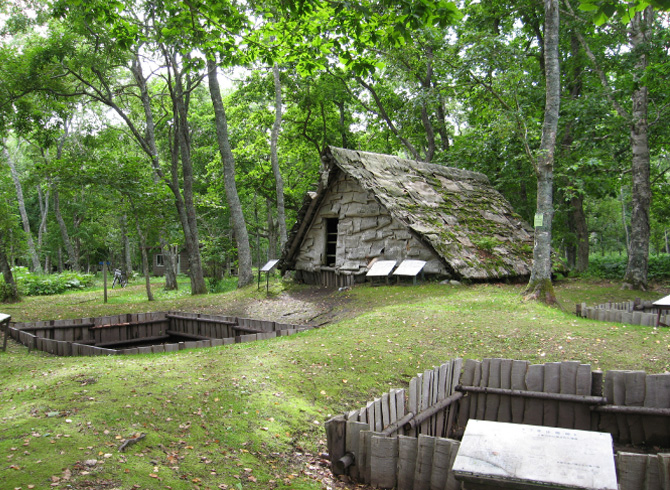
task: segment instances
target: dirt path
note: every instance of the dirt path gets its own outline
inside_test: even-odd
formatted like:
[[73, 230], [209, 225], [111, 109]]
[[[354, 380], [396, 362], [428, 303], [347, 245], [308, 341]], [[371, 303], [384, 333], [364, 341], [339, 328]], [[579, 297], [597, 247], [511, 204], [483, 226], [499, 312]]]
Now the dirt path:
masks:
[[205, 308], [200, 312], [214, 314], [222, 314], [239, 317], [269, 320], [277, 322], [314, 325], [319, 326], [329, 324], [357, 313], [352, 310], [353, 302], [345, 291], [341, 292], [336, 290], [317, 287], [293, 288], [289, 291], [284, 291], [277, 295], [270, 295], [263, 299], [237, 299], [232, 302], [216, 307]]

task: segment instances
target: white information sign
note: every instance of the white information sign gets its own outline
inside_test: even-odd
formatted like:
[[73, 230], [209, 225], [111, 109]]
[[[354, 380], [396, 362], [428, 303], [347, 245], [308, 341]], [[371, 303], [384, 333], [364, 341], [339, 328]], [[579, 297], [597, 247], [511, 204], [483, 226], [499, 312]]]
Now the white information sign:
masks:
[[470, 419], [467, 426], [453, 466], [453, 471], [457, 480], [468, 482], [468, 488], [476, 489], [478, 483], [487, 488], [497, 483], [519, 489], [565, 489], [618, 490], [612, 439], [610, 433], [605, 433]]
[[377, 260], [372, 266], [365, 276], [370, 277], [385, 277], [389, 276], [395, 266], [397, 262], [396, 260]]
[[426, 264], [426, 261], [420, 260], [413, 260], [409, 259], [403, 261], [394, 272], [394, 275], [401, 276], [405, 276], [416, 277], [421, 271]]
[[260, 272], [270, 272], [276, 266], [279, 261], [279, 259], [274, 259], [276, 260], [271, 260], [266, 263], [260, 270]]
[[654, 302], [653, 305], [658, 306], [670, 306], [670, 295], [667, 296], [662, 298]]

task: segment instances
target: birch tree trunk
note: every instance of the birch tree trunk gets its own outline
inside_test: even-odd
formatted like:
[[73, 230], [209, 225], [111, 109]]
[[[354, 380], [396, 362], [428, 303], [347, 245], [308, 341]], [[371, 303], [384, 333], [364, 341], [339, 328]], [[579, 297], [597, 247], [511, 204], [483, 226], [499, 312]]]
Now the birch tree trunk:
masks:
[[270, 198], [266, 198], [267, 220], [267, 228], [268, 250], [267, 259], [269, 260], [277, 258], [277, 232], [275, 224], [274, 216], [272, 210], [272, 202]]
[[[279, 232], [280, 251], [282, 250], [287, 241], [287, 233], [285, 213], [284, 184], [280, 170], [278, 156], [278, 138], [281, 127], [282, 115], [282, 99], [279, 66], [275, 63], [273, 67], [273, 74], [275, 94], [275, 119], [272, 130], [271, 137], [271, 163], [275, 179], [276, 196], [277, 206], [277, 217]], [[272, 250], [271, 254], [273, 258], [276, 252]]]
[[228, 204], [230, 208], [232, 223], [238, 251], [238, 287], [243, 287], [253, 282], [252, 259], [247, 229], [235, 181], [235, 167], [234, 158], [228, 137], [227, 121], [217, 77], [217, 65], [214, 59], [208, 55], [207, 61], [209, 88], [215, 115], [218, 145], [223, 165], [225, 190]]
[[624, 287], [635, 289], [647, 290], [648, 262], [650, 235], [650, 222], [649, 217], [651, 198], [650, 167], [650, 157], [648, 137], [648, 88], [640, 83], [648, 63], [646, 51], [653, 17], [653, 7], [647, 7], [644, 12], [636, 14], [629, 25], [629, 34], [633, 52], [636, 57], [634, 76], [637, 88], [633, 93], [632, 100], [631, 142], [632, 150], [632, 195], [630, 243], [627, 267], [624, 277]]
[[18, 204], [23, 227], [26, 237], [28, 249], [32, 265], [32, 269], [34, 272], [41, 273], [42, 269], [41, 264], [33, 238], [29, 221], [25, 206], [25, 202], [22, 190], [22, 187], [16, 165], [6, 146], [3, 141], [3, 154], [10, 168], [11, 175], [15, 186]]
[[536, 223], [533, 262], [530, 280], [525, 292], [526, 297], [550, 304], [557, 303], [551, 280], [551, 244], [553, 213], [553, 170], [560, 101], [560, 78], [558, 44], [559, 32], [559, 19], [558, 0], [544, 0], [545, 17], [544, 48], [546, 98], [541, 143], [536, 163], [537, 185], [537, 207], [536, 216], [541, 223]]

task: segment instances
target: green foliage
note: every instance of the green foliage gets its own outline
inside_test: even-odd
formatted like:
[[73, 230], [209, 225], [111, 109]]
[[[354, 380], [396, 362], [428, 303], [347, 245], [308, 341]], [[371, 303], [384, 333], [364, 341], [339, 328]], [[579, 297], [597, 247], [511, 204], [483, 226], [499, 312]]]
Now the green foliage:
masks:
[[[591, 256], [589, 259], [589, 266], [584, 276], [605, 279], [613, 279], [618, 280], [622, 279], [625, 273], [627, 265], [627, 257], [624, 255], [619, 256], [613, 255], [607, 255], [603, 256]], [[652, 281], [664, 280], [670, 278], [670, 254], [649, 255], [648, 274], [648, 279]]]
[[220, 279], [214, 278], [206, 278], [207, 287], [209, 293], [215, 294], [228, 292], [233, 291], [237, 289], [237, 278], [228, 276]]
[[0, 303], [9, 303], [17, 301], [20, 298], [17, 296], [17, 292], [15, 288], [5, 283], [0, 275]]
[[488, 252], [492, 252], [495, 247], [501, 244], [501, 242], [493, 237], [486, 236], [479, 238], [472, 240], [475, 245], [480, 249]]
[[[94, 277], [92, 274], [86, 274], [67, 271], [59, 274], [44, 275], [30, 273], [26, 267], [14, 267], [12, 270], [20, 292], [24, 296], [33, 296], [60, 294], [69, 291], [85, 289], [93, 285]], [[5, 286], [4, 282], [0, 279], [1, 286]]]
[[599, 26], [604, 24], [613, 19], [618, 20], [625, 24], [629, 23], [636, 13], [643, 11], [646, 7], [651, 6], [661, 10], [670, 10], [670, 0], [636, 0], [632, 2], [628, 1], [612, 0], [580, 0], [579, 9], [592, 14], [594, 23]]

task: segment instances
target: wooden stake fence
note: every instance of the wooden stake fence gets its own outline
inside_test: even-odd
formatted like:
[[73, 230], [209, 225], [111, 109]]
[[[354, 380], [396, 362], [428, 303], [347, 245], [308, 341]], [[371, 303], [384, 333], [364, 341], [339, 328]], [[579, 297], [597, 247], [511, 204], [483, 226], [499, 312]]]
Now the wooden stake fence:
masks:
[[665, 325], [670, 325], [670, 314], [668, 314], [666, 309], [660, 310], [652, 305], [652, 301], [629, 301], [625, 302], [611, 302], [591, 307], [589, 307], [584, 303], [576, 304], [576, 315], [582, 317], [602, 321], [612, 322], [635, 325], [652, 326], [658, 326], [658, 323]]
[[[451, 470], [459, 445], [458, 440], [470, 418], [611, 433], [616, 443], [670, 449], [670, 373], [648, 375], [641, 371], [608, 371], [604, 377], [601, 371], [591, 371], [590, 365], [572, 361], [532, 365], [528, 362], [505, 359], [463, 360], [457, 359], [420, 374], [410, 381], [408, 392], [396, 389], [368, 403], [364, 408], [334, 418], [325, 423], [333, 472], [337, 475], [346, 474], [353, 480], [380, 488], [397, 488], [401, 490], [461, 489], [460, 482], [456, 481]], [[670, 490], [670, 454], [663, 453], [648, 455], [618, 453], [617, 464], [621, 490]]]

